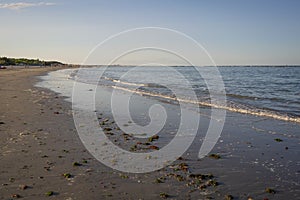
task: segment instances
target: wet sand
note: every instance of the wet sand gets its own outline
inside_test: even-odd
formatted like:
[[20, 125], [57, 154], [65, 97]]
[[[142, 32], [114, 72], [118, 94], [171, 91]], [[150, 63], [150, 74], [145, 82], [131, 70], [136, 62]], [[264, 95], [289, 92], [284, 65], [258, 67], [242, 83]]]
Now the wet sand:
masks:
[[[77, 134], [72, 117], [71, 104], [65, 101], [63, 97], [48, 90], [34, 87], [38, 80], [37, 76], [44, 75], [55, 68], [0, 70], [0, 124], [1, 144], [0, 199], [12, 199], [18, 197], [25, 199], [156, 199], [164, 198], [177, 199], [226, 199], [230, 199], [232, 194], [233, 199], [296, 199], [300, 199], [299, 184], [299, 124], [234, 113], [227, 113], [226, 123], [220, 139], [212, 153], [219, 155], [219, 159], [208, 157], [198, 161], [197, 157], [200, 135], [182, 158], [170, 166], [155, 172], [144, 174], [133, 174], [121, 173], [111, 169], [98, 162], [86, 151]], [[140, 142], [120, 132], [115, 125], [108, 106], [103, 105], [97, 109], [100, 123], [104, 121], [103, 125], [112, 129], [108, 135], [112, 140], [129, 150], [140, 151]], [[208, 108], [201, 108], [202, 115], [199, 135], [206, 131], [209, 118], [205, 117], [210, 112]], [[135, 97], [136, 105], [150, 105], [158, 101], [153, 99], [144, 97]], [[161, 148], [171, 138], [162, 136], [156, 141], [151, 144]], [[176, 106], [168, 103], [161, 102], [169, 109], [176, 111]], [[105, 96], [109, 96], [109, 89], [105, 88], [100, 89]], [[139, 109], [143, 106], [136, 106], [137, 113], [144, 112]], [[137, 144], [136, 149], [130, 148]], [[267, 193], [266, 188], [271, 189]]]

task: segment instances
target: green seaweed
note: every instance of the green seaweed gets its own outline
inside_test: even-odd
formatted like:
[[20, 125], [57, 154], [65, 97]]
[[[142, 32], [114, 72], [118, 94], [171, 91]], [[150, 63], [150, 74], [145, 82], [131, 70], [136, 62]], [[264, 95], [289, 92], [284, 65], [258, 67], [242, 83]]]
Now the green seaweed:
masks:
[[66, 178], [71, 178], [72, 175], [69, 173], [65, 173], [62, 175]]
[[54, 195], [54, 192], [53, 191], [49, 191], [45, 193], [46, 196], [50, 196]]
[[154, 142], [152, 141], [157, 140], [159, 139], [159, 136], [157, 135], [155, 135], [148, 138], [149, 143], [150, 142]]
[[128, 179], [129, 177], [129, 176], [124, 174], [120, 174], [120, 177], [123, 179]]

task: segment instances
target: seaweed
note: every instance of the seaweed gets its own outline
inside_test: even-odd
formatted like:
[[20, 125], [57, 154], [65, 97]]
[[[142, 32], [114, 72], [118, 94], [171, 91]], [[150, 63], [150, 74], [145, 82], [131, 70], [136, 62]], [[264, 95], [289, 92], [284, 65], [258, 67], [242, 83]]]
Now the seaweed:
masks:
[[164, 199], [169, 198], [167, 197], [171, 196], [166, 193], [162, 192], [161, 194], [160, 192], [160, 197]]
[[221, 158], [221, 156], [217, 154], [210, 154], [209, 156], [210, 158], [219, 159]]
[[158, 140], [159, 138], [159, 136], [157, 135], [155, 135], [149, 138], [148, 139], [149, 142], [153, 142], [154, 140]]
[[228, 194], [226, 195], [225, 196], [225, 200], [232, 200], [233, 198], [233, 196]]
[[266, 187], [265, 192], [272, 194], [275, 194], [277, 192], [273, 189], [271, 188], [267, 188]]
[[75, 162], [74, 161], [73, 166], [81, 166], [83, 164], [77, 163], [79, 162]]
[[54, 194], [54, 192], [53, 191], [49, 191], [44, 194], [47, 196], [53, 196]]
[[69, 178], [71, 178], [73, 176], [69, 173], [64, 173], [63, 176], [68, 179]]

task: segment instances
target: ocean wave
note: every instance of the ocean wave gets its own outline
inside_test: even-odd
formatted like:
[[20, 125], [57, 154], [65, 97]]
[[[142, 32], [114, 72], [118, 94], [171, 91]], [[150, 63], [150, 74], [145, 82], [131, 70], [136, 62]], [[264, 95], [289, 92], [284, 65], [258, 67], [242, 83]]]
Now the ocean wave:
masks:
[[[115, 77], [122, 75], [115, 72], [111, 72], [114, 77], [109, 77], [111, 74], [105, 75], [100, 78], [104, 81], [99, 81], [98, 78], [93, 80], [92, 72], [86, 72], [81, 74], [81, 78], [76, 77], [78, 70], [74, 70], [70, 77], [77, 81], [94, 84], [97, 84], [110, 87], [121, 90], [146, 96], [155, 97], [166, 100], [176, 102], [182, 102], [192, 104], [220, 109], [222, 109], [233, 112], [276, 119], [284, 121], [288, 121], [300, 123], [300, 118], [297, 112], [288, 110], [288, 108], [296, 110], [298, 106], [297, 100], [286, 99], [275, 95], [266, 95], [254, 96], [243, 94], [236, 94], [232, 92], [226, 94], [228, 98], [226, 105], [221, 105], [211, 102], [209, 96], [209, 91], [203, 86], [201, 82], [192, 82], [192, 85], [195, 91], [198, 95], [198, 101], [191, 101], [188, 97], [178, 98], [163, 86], [155, 83], [137, 83], [133, 81], [121, 80]], [[293, 103], [297, 104], [296, 108], [291, 107], [292, 102]], [[184, 90], [184, 88], [180, 88], [180, 85], [176, 85], [177, 89]], [[270, 102], [275, 104], [271, 106], [267, 106]], [[280, 105], [282, 108], [277, 109]], [[282, 107], [286, 105], [287, 108]], [[287, 106], [288, 102], [289, 106]]]
[[133, 86], [137, 86], [142, 87], [143, 86], [147, 86], [147, 84], [142, 84], [130, 82], [122, 81], [114, 79], [115, 80], [111, 80], [114, 82], [120, 84]]
[[244, 104], [242, 109], [239, 105], [233, 103], [230, 105], [221, 105], [212, 103], [208, 101], [197, 101], [191, 100], [184, 98], [178, 98], [174, 95], [171, 96], [152, 92], [133, 89], [117, 86], [111, 86], [115, 89], [137, 94], [144, 96], [157, 97], [169, 100], [174, 101], [198, 105], [203, 106], [210, 107], [218, 109], [222, 109], [233, 112], [245, 114], [248, 114], [256, 116], [266, 117], [284, 121], [288, 121], [293, 122], [300, 123], [300, 118], [298, 117], [287, 116], [287, 115], [268, 110], [249, 108], [247, 108]]
[[165, 87], [159, 84], [153, 83], [137, 83], [121, 80], [108, 77], [103, 76], [105, 77], [101, 78], [109, 81], [113, 81], [111, 82], [124, 85], [135, 86], [142, 87], [157, 88], [163, 88]]
[[258, 97], [254, 97], [252, 96], [242, 95], [236, 94], [226, 93], [226, 95], [234, 98], [243, 99], [257, 100], [261, 98]]
[[274, 97], [265, 97], [251, 96], [238, 94], [226, 93], [226, 96], [231, 97], [237, 99], [238, 99], [255, 100], [253, 101], [262, 100], [267, 100], [281, 102], [286, 102], [286, 100], [282, 98]]

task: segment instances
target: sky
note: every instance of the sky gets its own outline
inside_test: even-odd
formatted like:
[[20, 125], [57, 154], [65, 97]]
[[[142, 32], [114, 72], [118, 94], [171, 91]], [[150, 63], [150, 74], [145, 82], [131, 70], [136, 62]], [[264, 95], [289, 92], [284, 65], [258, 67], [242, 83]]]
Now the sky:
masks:
[[[218, 65], [300, 65], [300, 0], [253, 0], [249, 1], [231, 0], [224, 1], [218, 0], [150, 0], [85, 0], [0, 0], [0, 56], [36, 58], [44, 60], [58, 60], [66, 63], [83, 64], [105, 64], [115, 57], [140, 46], [157, 46], [177, 53], [183, 57], [192, 59], [194, 65], [209, 65], [213, 62]], [[181, 64], [180, 60], [164, 53], [146, 51], [137, 53], [133, 53], [115, 61], [116, 64], [159, 63], [174, 65]], [[119, 32], [142, 27], [160, 27], [165, 29], [158, 31], [149, 30], [143, 31], [133, 31], [118, 37]], [[191, 38], [203, 47], [202, 52], [196, 50], [192, 43]], [[100, 43], [105, 41], [105, 45], [99, 47]], [[168, 33], [169, 28], [176, 31]]]

